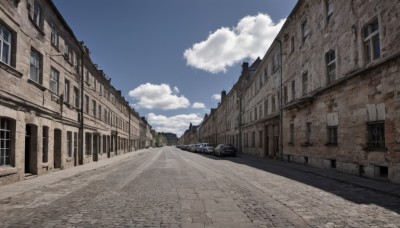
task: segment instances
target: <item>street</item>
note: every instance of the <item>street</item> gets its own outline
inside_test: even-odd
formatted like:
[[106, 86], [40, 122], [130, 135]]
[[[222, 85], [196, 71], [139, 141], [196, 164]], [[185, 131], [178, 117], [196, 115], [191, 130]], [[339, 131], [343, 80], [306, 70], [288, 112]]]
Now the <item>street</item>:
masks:
[[95, 169], [19, 195], [0, 200], [0, 227], [177, 227], [400, 227], [400, 198], [335, 180], [285, 167], [283, 162], [267, 162], [262, 159], [250, 159], [245, 156], [221, 158], [187, 152], [171, 147], [149, 149], [138, 155], [106, 167]]

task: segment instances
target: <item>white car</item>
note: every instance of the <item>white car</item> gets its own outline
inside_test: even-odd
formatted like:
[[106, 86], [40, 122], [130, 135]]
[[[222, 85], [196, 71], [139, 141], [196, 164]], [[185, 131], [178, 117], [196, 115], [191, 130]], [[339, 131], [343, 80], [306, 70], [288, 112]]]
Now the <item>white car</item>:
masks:
[[209, 143], [204, 143], [202, 149], [202, 151], [200, 152], [208, 154], [213, 154], [214, 152], [214, 145], [213, 145]]

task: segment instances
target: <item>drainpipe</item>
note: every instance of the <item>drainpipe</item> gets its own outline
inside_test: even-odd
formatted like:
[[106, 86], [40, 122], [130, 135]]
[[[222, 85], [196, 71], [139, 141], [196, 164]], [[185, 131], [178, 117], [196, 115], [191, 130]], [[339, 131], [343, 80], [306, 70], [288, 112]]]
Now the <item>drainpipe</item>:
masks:
[[85, 49], [84, 51], [83, 43], [80, 44], [82, 53], [81, 56], [81, 78], [81, 82], [80, 99], [81, 97], [80, 104], [80, 133], [81, 131], [80, 138], [80, 152], [78, 156], [79, 156], [79, 164], [82, 165], [83, 165], [83, 150], [84, 142], [83, 144], [84, 138], [84, 116], [83, 112], [84, 90], [84, 77], [83, 66], [85, 54]]
[[279, 153], [279, 159], [282, 160], [283, 160], [283, 108], [282, 110], [283, 102], [283, 92], [282, 88], [283, 88], [282, 69], [282, 64], [283, 66], [282, 59], [282, 44], [281, 40], [277, 39], [276, 40], [278, 44], [279, 42], [280, 54], [280, 127], [279, 132], [280, 136]]

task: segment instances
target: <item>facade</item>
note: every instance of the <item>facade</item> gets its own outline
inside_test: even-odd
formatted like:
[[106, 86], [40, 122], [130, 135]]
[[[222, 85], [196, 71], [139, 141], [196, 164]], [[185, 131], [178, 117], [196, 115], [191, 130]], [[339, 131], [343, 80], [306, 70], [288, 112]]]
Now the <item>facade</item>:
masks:
[[[139, 149], [140, 131], [140, 119], [138, 113], [133, 110], [121, 95], [111, 84], [111, 79], [91, 61], [89, 49], [82, 42], [78, 42], [72, 31], [50, 0], [9, 0], [0, 2], [0, 22], [1, 44], [0, 75], [0, 186], [21, 180], [30, 175], [41, 175], [53, 171], [104, 159], [120, 154]], [[152, 136], [146, 133], [152, 128], [146, 123], [145, 141], [151, 141]]]
[[[243, 64], [243, 71], [237, 82], [226, 98], [221, 100], [221, 104], [204, 119], [201, 130], [205, 140], [215, 139], [216, 143], [235, 143], [231, 136], [239, 132], [239, 142], [238, 149], [244, 153], [306, 164], [317, 167], [335, 169], [339, 171], [357, 175], [400, 183], [400, 148], [399, 101], [400, 25], [398, 15], [400, 11], [400, 1], [362, 1], [299, 0], [264, 57], [247, 77], [242, 76], [247, 64]], [[229, 98], [238, 95], [240, 111], [237, 115], [228, 111], [235, 107]], [[236, 115], [240, 117], [237, 132], [231, 128]], [[226, 125], [222, 121], [226, 116]]]

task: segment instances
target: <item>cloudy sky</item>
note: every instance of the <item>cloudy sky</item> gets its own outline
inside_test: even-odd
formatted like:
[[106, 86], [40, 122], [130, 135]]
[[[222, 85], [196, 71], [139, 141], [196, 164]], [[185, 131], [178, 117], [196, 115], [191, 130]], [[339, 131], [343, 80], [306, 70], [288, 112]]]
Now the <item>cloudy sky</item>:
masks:
[[179, 137], [188, 127], [190, 123], [199, 124], [206, 113], [218, 105], [221, 90], [229, 91], [240, 74], [240, 66], [243, 61], [250, 61], [263, 56], [295, 4], [297, 0], [113, 0], [53, 0], [61, 13], [79, 40], [83, 40], [90, 50], [92, 59], [112, 80], [112, 84], [120, 90], [141, 116], [145, 116], [154, 129], [158, 131], [177, 133]]

